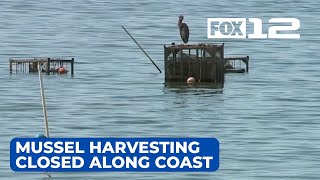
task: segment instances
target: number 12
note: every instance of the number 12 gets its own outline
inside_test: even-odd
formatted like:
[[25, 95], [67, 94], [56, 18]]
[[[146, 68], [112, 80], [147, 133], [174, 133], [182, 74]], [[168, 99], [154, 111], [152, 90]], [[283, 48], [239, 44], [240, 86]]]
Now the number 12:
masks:
[[[294, 31], [299, 29], [300, 27], [300, 23], [299, 19], [293, 18], [271, 18], [269, 21], [269, 23], [291, 23], [291, 25], [289, 26], [271, 26], [268, 30], [268, 38], [272, 38], [274, 39], [278, 38], [283, 39], [293, 39], [300, 38], [300, 34], [279, 34], [276, 32], [281, 31]], [[258, 18], [249, 18], [248, 21], [254, 24], [254, 33], [252, 34], [248, 34], [248, 38], [267, 38], [267, 34], [263, 34], [262, 31], [262, 20]]]

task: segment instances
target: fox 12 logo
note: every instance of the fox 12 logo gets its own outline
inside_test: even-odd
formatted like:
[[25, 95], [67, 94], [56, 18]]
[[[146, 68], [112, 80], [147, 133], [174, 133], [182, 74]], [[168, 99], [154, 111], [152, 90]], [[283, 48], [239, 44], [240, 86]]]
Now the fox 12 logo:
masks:
[[[278, 23], [290, 23], [290, 25], [283, 26], [277, 25], [270, 26], [268, 30], [268, 34], [263, 34], [262, 30], [263, 28], [263, 23], [261, 19], [257, 18], [207, 18], [207, 37], [210, 38], [247, 38], [264, 39], [268, 38], [279, 39], [299, 39], [301, 34], [293, 33], [286, 33], [289, 31], [297, 31], [300, 27], [300, 23], [299, 19], [293, 18], [271, 18], [268, 22], [269, 24]], [[253, 23], [253, 34], [247, 34], [247, 19], [249, 23]]]

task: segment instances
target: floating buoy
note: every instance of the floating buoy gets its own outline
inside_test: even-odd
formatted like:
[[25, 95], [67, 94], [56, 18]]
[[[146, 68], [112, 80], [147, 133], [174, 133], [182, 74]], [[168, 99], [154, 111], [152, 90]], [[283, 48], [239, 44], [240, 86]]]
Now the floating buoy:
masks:
[[47, 137], [43, 134], [38, 134], [34, 137], [39, 138], [45, 138]]
[[189, 84], [194, 83], [196, 82], [195, 78], [191, 77], [190, 76], [187, 80], [188, 85]]
[[67, 72], [65, 68], [64, 67], [60, 67], [58, 71], [60, 75], [61, 74], [65, 74]]

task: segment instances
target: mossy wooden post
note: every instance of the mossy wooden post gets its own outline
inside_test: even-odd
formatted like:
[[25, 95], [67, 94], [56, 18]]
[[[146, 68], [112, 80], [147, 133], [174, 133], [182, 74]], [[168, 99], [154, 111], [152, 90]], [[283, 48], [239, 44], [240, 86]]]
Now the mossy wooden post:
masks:
[[12, 59], [10, 57], [9, 62], [10, 62], [9, 69], [10, 73], [12, 73]]
[[74, 58], [72, 58], [71, 61], [71, 75], [74, 75]]
[[50, 75], [50, 58], [48, 58], [47, 61], [47, 65], [46, 72], [47, 70], [47, 75]]

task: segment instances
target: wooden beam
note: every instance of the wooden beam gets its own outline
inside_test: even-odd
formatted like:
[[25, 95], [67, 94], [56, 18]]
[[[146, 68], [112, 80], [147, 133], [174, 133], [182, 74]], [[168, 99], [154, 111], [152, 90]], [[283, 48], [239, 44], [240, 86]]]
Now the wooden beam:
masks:
[[10, 63], [9, 68], [9, 72], [12, 73], [12, 62], [10, 58], [9, 61]]
[[248, 56], [246, 57], [232, 57], [224, 58], [224, 60], [247, 60]]
[[47, 75], [50, 75], [50, 58], [48, 58], [47, 61], [47, 67], [46, 72], [47, 70]]
[[249, 70], [249, 56], [247, 56], [246, 67], [246, 72], [250, 71]]
[[72, 58], [71, 63], [71, 75], [74, 75], [74, 58]]

